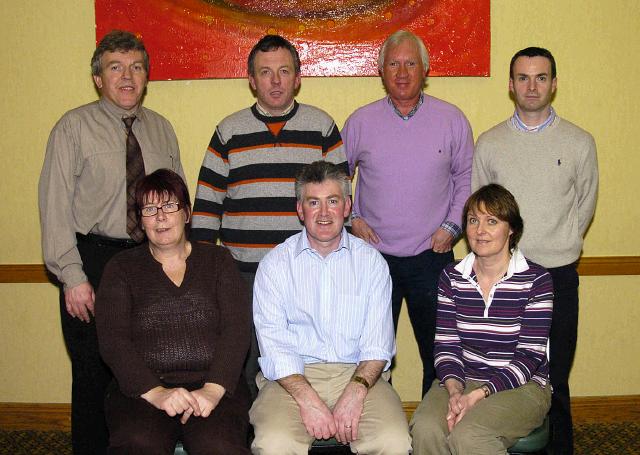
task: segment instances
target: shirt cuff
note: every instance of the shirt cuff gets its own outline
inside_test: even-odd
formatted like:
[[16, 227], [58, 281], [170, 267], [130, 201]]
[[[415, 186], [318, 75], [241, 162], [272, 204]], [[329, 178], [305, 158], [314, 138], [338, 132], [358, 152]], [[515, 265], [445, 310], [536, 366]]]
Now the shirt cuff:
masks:
[[373, 361], [371, 360], [385, 361], [386, 363], [382, 371], [387, 371], [390, 367], [393, 354], [387, 351], [381, 350], [369, 350], [360, 353], [358, 360], [358, 364], [364, 361]]
[[439, 226], [453, 236], [454, 240], [462, 234], [462, 230], [456, 223], [449, 221], [445, 221]]
[[297, 374], [304, 375], [304, 369], [305, 365], [303, 359], [297, 356], [285, 355], [275, 357], [260, 357], [258, 360], [263, 376], [267, 379], [273, 381], [292, 375]]
[[81, 284], [89, 281], [80, 264], [72, 264], [65, 266], [61, 273], [60, 280], [63, 284], [65, 290], [72, 288]]

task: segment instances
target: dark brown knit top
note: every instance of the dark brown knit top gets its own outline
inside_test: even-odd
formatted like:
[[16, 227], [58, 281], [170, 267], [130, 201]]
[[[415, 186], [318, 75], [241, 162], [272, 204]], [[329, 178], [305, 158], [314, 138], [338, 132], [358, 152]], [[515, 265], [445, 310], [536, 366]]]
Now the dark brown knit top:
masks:
[[190, 256], [186, 259], [186, 270], [182, 284], [178, 287], [165, 274], [160, 263], [155, 260], [146, 244], [118, 254], [108, 263], [101, 281], [96, 299], [96, 321], [101, 355], [114, 374], [121, 390], [126, 396], [136, 397], [159, 385], [212, 382], [223, 386], [230, 396], [238, 383], [250, 340], [251, 306], [245, 289], [245, 285], [229, 252], [221, 247], [193, 242]]

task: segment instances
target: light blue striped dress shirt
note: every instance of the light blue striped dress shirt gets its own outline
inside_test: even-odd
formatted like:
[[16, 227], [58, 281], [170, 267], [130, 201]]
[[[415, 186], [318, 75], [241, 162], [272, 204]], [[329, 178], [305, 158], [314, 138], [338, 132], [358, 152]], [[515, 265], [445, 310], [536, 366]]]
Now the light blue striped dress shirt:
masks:
[[518, 110], [514, 111], [514, 115], [512, 116], [511, 121], [512, 125], [517, 129], [521, 131], [528, 132], [539, 132], [543, 130], [549, 126], [555, 120], [556, 116], [555, 110], [550, 106], [550, 113], [546, 120], [542, 124], [535, 126], [531, 127], [525, 124], [520, 117], [517, 111]]
[[304, 364], [319, 363], [357, 363], [368, 360], [385, 360], [387, 369], [396, 350], [391, 308], [391, 281], [387, 264], [378, 251], [366, 243], [343, 230], [339, 247], [324, 258], [309, 245], [305, 229], [301, 233], [294, 235], [268, 253], [259, 264], [254, 287], [253, 314], [261, 355], [258, 362], [266, 379], [275, 380], [294, 374], [304, 374]]

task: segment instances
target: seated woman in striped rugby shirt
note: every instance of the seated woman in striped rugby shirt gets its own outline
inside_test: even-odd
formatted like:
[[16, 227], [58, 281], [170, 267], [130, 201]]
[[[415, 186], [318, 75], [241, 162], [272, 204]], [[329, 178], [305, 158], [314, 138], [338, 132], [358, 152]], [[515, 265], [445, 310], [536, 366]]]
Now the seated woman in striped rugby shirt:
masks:
[[553, 287], [550, 275], [544, 268], [526, 259], [516, 246], [524, 228], [514, 196], [500, 185], [492, 184], [481, 188], [470, 196], [463, 211], [463, 227], [471, 252], [460, 263], [448, 265], [440, 276], [434, 356], [437, 378], [415, 413], [411, 423], [414, 455], [433, 454], [503, 454], [518, 438], [526, 435], [541, 424], [550, 406], [551, 390], [548, 378], [547, 344], [552, 314]]

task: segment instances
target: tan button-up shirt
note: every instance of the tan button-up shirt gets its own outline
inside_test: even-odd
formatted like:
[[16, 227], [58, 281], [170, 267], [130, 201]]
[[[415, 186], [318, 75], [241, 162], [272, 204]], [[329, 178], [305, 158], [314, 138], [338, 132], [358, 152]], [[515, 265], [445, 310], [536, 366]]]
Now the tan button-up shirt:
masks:
[[104, 98], [98, 101], [74, 109], [63, 115], [50, 134], [38, 188], [43, 252], [46, 266], [67, 287], [72, 287], [88, 280], [82, 269], [82, 261], [76, 245], [76, 232], [83, 234], [91, 233], [114, 238], [127, 239], [126, 221], [126, 132], [122, 117], [136, 115], [133, 131], [141, 147], [146, 173], [150, 173], [160, 168], [172, 169], [184, 177], [177, 140], [171, 124], [162, 116], [142, 106], [132, 112], [119, 108]]

